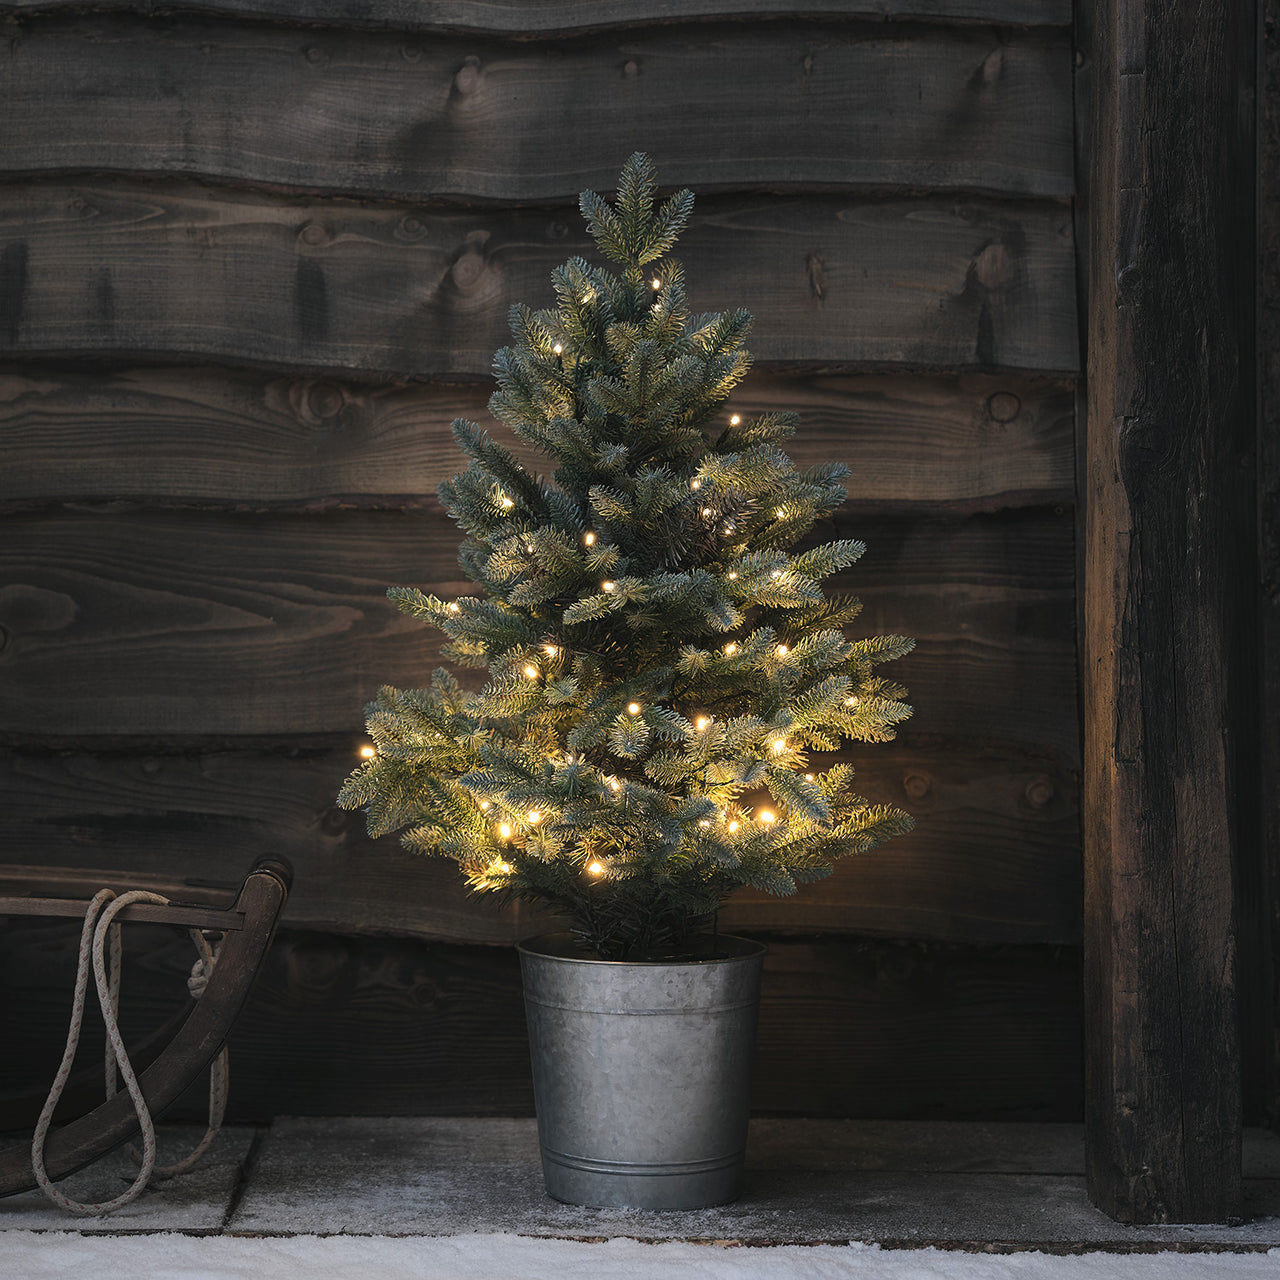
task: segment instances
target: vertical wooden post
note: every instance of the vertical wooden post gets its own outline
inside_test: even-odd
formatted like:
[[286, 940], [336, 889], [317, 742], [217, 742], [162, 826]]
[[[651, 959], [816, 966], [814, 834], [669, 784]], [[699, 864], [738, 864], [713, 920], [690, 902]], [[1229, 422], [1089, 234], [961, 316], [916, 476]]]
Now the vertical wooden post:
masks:
[[1090, 1196], [1111, 1217], [1128, 1222], [1227, 1221], [1241, 1214], [1241, 1094], [1233, 898], [1243, 811], [1256, 804], [1255, 469], [1253, 332], [1255, 4], [1247, 0], [1093, 0], [1086, 460], [1079, 482], [1084, 540], [1082, 679], [1084, 710], [1082, 817], [1085, 859], [1086, 1149]]

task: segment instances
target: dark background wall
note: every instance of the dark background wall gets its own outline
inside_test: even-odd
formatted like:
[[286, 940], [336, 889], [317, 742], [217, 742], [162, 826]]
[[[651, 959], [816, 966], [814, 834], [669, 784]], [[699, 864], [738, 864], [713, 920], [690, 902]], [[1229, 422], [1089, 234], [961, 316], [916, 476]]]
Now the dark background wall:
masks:
[[[233, 1112], [529, 1112], [531, 1099], [513, 941], [545, 920], [465, 896], [452, 865], [414, 859], [332, 804], [361, 743], [362, 706], [381, 682], [420, 683], [436, 663], [435, 639], [384, 600], [387, 585], [466, 589], [434, 487], [460, 465], [447, 429], [456, 414], [485, 419], [489, 365], [511, 300], [548, 305], [550, 267], [589, 247], [575, 205], [581, 187], [609, 188], [631, 150], [649, 150], [665, 186], [692, 185], [700, 199], [681, 251], [695, 308], [749, 307], [758, 364], [734, 405], [799, 409], [798, 461], [847, 460], [854, 474], [834, 535], [865, 539], [868, 555], [840, 584], [863, 596], [865, 632], [907, 632], [919, 643], [898, 669], [918, 710], [897, 743], [851, 751], [864, 793], [912, 810], [918, 828], [789, 899], [742, 895], [722, 923], [771, 942], [755, 1102], [762, 1111], [835, 1115], [1077, 1119], [1080, 1113], [1080, 880], [1073, 506], [1078, 339], [1073, 228], [1073, 42], [1068, 0], [926, 0], [689, 4], [487, 3], [387, 4], [379, 26], [345, 0], [208, 0], [201, 15], [144, 16], [141, 5], [102, 3], [91, 17], [49, 1], [0, 4], [6, 52], [0, 95], [0, 805], [5, 838], [0, 890], [84, 893], [104, 882], [217, 898], [263, 853], [285, 854], [298, 872], [283, 932], [237, 1037]], [[18, 1037], [0, 1065], [0, 1093], [47, 1083], [58, 1058], [75, 935], [66, 925], [15, 921], [0, 933], [0, 971]], [[125, 988], [137, 1030], [181, 1002], [185, 940], [136, 927]]]

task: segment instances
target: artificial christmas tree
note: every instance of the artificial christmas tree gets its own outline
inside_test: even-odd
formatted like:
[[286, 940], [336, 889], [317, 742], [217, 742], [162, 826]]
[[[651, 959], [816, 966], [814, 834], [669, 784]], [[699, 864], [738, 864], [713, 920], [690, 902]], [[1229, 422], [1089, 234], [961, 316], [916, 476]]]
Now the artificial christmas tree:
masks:
[[555, 310], [511, 309], [514, 345], [497, 352], [492, 414], [556, 465], [550, 480], [536, 476], [472, 422], [452, 424], [471, 468], [440, 487], [442, 502], [466, 533], [459, 560], [481, 593], [449, 602], [408, 587], [390, 591], [400, 606], [448, 635], [445, 654], [464, 666], [488, 667], [488, 681], [475, 693], [442, 668], [427, 690], [382, 689], [368, 713], [372, 757], [348, 778], [340, 803], [366, 809], [371, 835], [402, 829], [409, 849], [456, 858], [474, 888], [548, 904], [566, 914], [572, 931], [520, 945], [544, 1173], [550, 1194], [580, 1204], [687, 1209], [733, 1199], [741, 1185], [763, 946], [743, 939], [705, 936], [723, 897], [745, 884], [781, 894], [830, 871], [832, 858], [865, 850], [912, 825], [906, 813], [852, 795], [847, 764], [819, 771], [809, 758], [848, 739], [887, 740], [909, 712], [902, 689], [874, 675], [874, 666], [911, 650], [904, 637], [845, 638], [859, 602], [825, 595], [820, 582], [859, 558], [863, 545], [847, 540], [795, 548], [844, 499], [847, 468], [833, 463], [798, 474], [779, 445], [794, 432], [793, 415], [727, 413], [723, 403], [748, 369], [746, 312], [690, 316], [679, 264], [666, 256], [693, 208], [688, 190], [656, 206], [653, 166], [639, 153], [624, 165], [615, 206], [586, 191], [580, 205], [600, 250], [622, 268], [618, 276], [574, 258], [554, 274]]
[[470, 693], [443, 668], [425, 690], [382, 689], [367, 715], [374, 753], [347, 781], [339, 802], [366, 810], [371, 835], [405, 829], [402, 842], [413, 851], [455, 858], [474, 888], [557, 907], [590, 953], [605, 959], [650, 958], [687, 951], [727, 895], [745, 884], [778, 894], [830, 872], [832, 858], [863, 851], [912, 826], [909, 815], [851, 794], [848, 764], [817, 770], [810, 757], [850, 739], [885, 741], [910, 713], [904, 690], [874, 674], [874, 666], [910, 651], [913, 641], [895, 636], [848, 640], [842, 630], [860, 611], [856, 598], [825, 596], [820, 582], [859, 559], [864, 545], [844, 540], [794, 550], [816, 524], [844, 501], [847, 467], [833, 463], [798, 473], [780, 446], [795, 430], [794, 414], [729, 414], [723, 404], [748, 367], [746, 311], [690, 316], [680, 264], [667, 256], [692, 209], [692, 193], [681, 190], [657, 207], [653, 167], [639, 152], [623, 168], [615, 206], [586, 191], [580, 206], [600, 250], [622, 268], [618, 276], [575, 257], [554, 273], [555, 309], [511, 308], [514, 344], [497, 352], [492, 414], [556, 465], [551, 479], [535, 476], [476, 424], [460, 420], [452, 428], [471, 468], [440, 487], [441, 502], [465, 532], [459, 561], [481, 593], [448, 602], [406, 586], [389, 592], [401, 608], [446, 633], [445, 655], [463, 666], [488, 666], [488, 682]]

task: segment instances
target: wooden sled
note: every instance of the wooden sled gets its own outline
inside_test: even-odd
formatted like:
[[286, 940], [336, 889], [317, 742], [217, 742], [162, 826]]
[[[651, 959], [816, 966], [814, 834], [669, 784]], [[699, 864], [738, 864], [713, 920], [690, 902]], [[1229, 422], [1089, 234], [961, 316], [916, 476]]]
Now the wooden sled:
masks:
[[[275, 933], [292, 880], [291, 868], [281, 859], [259, 861], [245, 880], [233, 905], [226, 909], [190, 905], [134, 903], [123, 909], [117, 919], [172, 924], [195, 929], [220, 931], [225, 934], [213, 972], [201, 997], [192, 1003], [172, 1037], [138, 1079], [150, 1113], [159, 1117], [205, 1071], [216, 1057], [246, 1001]], [[139, 1123], [129, 1094], [122, 1090], [87, 1114], [50, 1133], [44, 1152], [48, 1176], [56, 1182], [138, 1135]], [[0, 916], [83, 917], [87, 903], [71, 899], [0, 897]], [[35, 1188], [29, 1143], [0, 1149], [0, 1197]]]

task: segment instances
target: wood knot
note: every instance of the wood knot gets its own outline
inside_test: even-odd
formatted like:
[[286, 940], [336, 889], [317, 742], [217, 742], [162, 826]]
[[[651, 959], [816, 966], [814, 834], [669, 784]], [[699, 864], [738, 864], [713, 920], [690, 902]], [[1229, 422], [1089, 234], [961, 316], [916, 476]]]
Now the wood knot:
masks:
[[1024, 792], [1026, 800], [1034, 807], [1042, 808], [1048, 805], [1055, 796], [1055, 788], [1053, 782], [1047, 777], [1042, 776], [1032, 779], [1027, 785]]
[[324, 244], [328, 238], [326, 230], [320, 223], [312, 221], [304, 224], [299, 233], [299, 238], [302, 243], [311, 246], [318, 246]]
[[149, 776], [153, 776], [159, 773], [163, 767], [162, 762], [156, 758], [152, 757], [143, 760], [141, 767], [143, 772]]
[[554, 241], [558, 241], [563, 239], [567, 236], [569, 228], [565, 223], [558, 221], [554, 221], [548, 224], [546, 232], [548, 238]]
[[426, 224], [420, 219], [411, 215], [404, 215], [397, 225], [396, 236], [402, 240], [413, 241], [420, 240], [428, 236], [429, 230]]
[[931, 790], [931, 779], [923, 773], [910, 773], [905, 776], [903, 784], [905, 792], [910, 799], [919, 801], [924, 798]]
[[70, 202], [70, 208], [76, 215], [82, 218], [87, 218], [96, 216], [100, 211], [83, 197], [75, 197]]
[[1003, 49], [995, 49], [987, 56], [982, 65], [981, 74], [984, 85], [992, 85], [1000, 78], [1003, 64]]
[[304, 52], [304, 56], [307, 62], [312, 65], [319, 65], [325, 63], [329, 60], [329, 54], [323, 49], [317, 46], [310, 46]]
[[997, 290], [1003, 288], [1010, 283], [1014, 275], [1014, 262], [1012, 256], [1002, 243], [992, 243], [984, 247], [974, 259], [974, 274], [979, 284], [990, 290]]
[[986, 406], [989, 416], [995, 421], [1001, 423], [1008, 423], [1014, 420], [1021, 410], [1021, 402], [1019, 397], [1011, 392], [995, 392], [987, 399]]
[[813, 55], [810, 53], [804, 57], [802, 65], [804, 75], [807, 76], [812, 72], [815, 62]]
[[623, 67], [623, 72], [624, 78], [632, 79], [638, 76], [640, 68], [637, 60], [631, 59], [626, 62]]
[[290, 405], [299, 421], [311, 426], [318, 426], [328, 419], [335, 417], [346, 407], [346, 397], [341, 385], [329, 380], [298, 380], [291, 384], [289, 390]]
[[322, 834], [331, 837], [339, 837], [347, 830], [352, 815], [337, 806], [331, 806], [324, 813], [319, 824]]
[[405, 61], [413, 63], [419, 62], [422, 56], [422, 51], [421, 47], [414, 45], [402, 45], [400, 48], [400, 55]]
[[464, 59], [463, 65], [456, 73], [454, 79], [454, 87], [457, 93], [462, 96], [467, 96], [475, 92], [480, 86], [483, 76], [480, 66], [480, 58], [474, 55], [470, 55]]
[[465, 292], [474, 289], [486, 271], [486, 260], [482, 254], [472, 249], [468, 249], [461, 254], [454, 263], [450, 271], [451, 280], [458, 289]]

